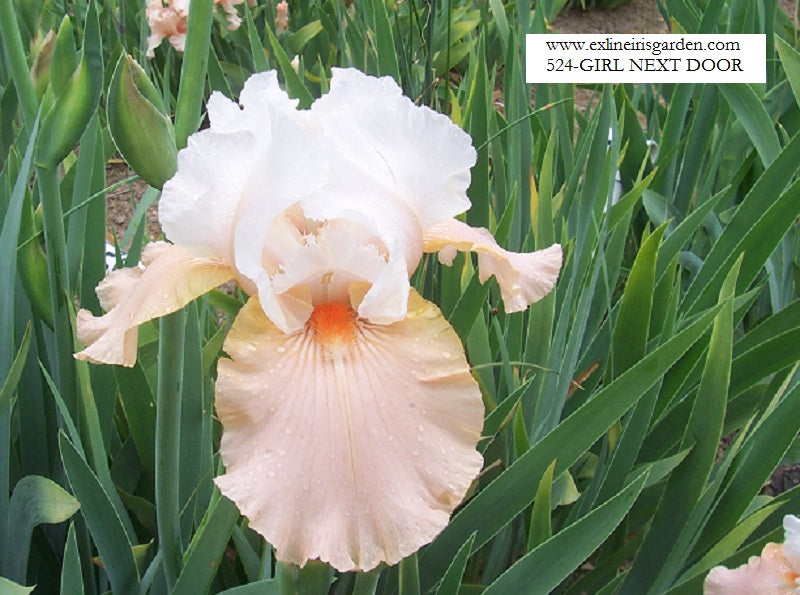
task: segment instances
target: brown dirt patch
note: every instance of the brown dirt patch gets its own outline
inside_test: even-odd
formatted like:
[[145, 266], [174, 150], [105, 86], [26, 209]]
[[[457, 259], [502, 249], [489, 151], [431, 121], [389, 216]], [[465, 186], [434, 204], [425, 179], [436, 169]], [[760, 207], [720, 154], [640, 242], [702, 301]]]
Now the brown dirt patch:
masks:
[[595, 8], [589, 11], [584, 11], [578, 6], [562, 12], [556, 20], [553, 26], [553, 33], [597, 34], [602, 33], [669, 33], [667, 25], [653, 0], [631, 0], [631, 2], [610, 10], [606, 10]]
[[[108, 192], [106, 199], [107, 203], [107, 235], [114, 236], [121, 240], [126, 229], [131, 220], [135, 208], [147, 188], [147, 184], [141, 180], [134, 180]], [[112, 159], [106, 165], [106, 185], [110, 186], [135, 174], [125, 163], [118, 159]], [[158, 239], [161, 235], [161, 229], [158, 221], [157, 202], [148, 209], [146, 217], [150, 239]], [[122, 246], [122, 250], [127, 250], [129, 246]]]

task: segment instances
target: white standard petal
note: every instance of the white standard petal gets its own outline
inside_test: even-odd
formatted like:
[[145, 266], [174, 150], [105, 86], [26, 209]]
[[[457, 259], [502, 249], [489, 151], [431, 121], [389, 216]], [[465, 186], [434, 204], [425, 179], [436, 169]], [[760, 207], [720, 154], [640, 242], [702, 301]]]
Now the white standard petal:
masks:
[[296, 103], [280, 89], [275, 71], [249, 77], [241, 96], [241, 106], [217, 93], [212, 94], [208, 105], [210, 128], [190, 136], [187, 147], [179, 152], [177, 174], [165, 184], [159, 207], [159, 216], [168, 238], [198, 256], [220, 257], [235, 263], [235, 229], [243, 217], [250, 217], [250, 226], [263, 232], [269, 225], [270, 217], [323, 183], [327, 174], [327, 164], [313, 137], [304, 127], [304, 115], [295, 109]]
[[551, 291], [558, 277], [562, 262], [562, 251], [560, 245], [555, 244], [545, 249], [530, 253], [517, 253], [506, 251], [499, 246], [489, 231], [483, 228], [474, 228], [458, 220], [453, 219], [424, 230], [424, 251], [429, 252], [439, 252], [439, 259], [443, 264], [451, 265], [457, 251], [472, 251], [478, 254], [479, 279], [484, 283], [490, 276], [495, 275], [500, 287], [506, 312], [516, 312], [525, 310], [528, 305], [541, 299]]
[[400, 89], [392, 79], [370, 77], [354, 69], [333, 69], [330, 92], [315, 102], [311, 108], [315, 123], [326, 137], [337, 164], [334, 168], [352, 172], [356, 179], [370, 179], [371, 183], [382, 187], [382, 192], [406, 202], [418, 218], [420, 225], [425, 228], [467, 210], [471, 204], [465, 192], [470, 184], [470, 169], [476, 161], [476, 154], [469, 136], [446, 116], [424, 107], [414, 105], [411, 100], [403, 96]]
[[275, 547], [277, 559], [302, 565], [317, 558], [342, 571], [368, 570], [383, 562], [394, 564], [433, 539], [443, 529], [483, 464], [476, 447], [484, 417], [480, 391], [470, 373], [459, 339], [435, 306], [412, 292], [406, 319], [391, 325], [374, 325], [359, 319], [347, 304], [333, 303], [317, 306], [305, 329], [287, 336], [266, 318], [255, 298], [246, 304], [235, 321], [224, 347], [231, 359], [220, 360], [215, 404], [224, 429], [220, 451], [227, 473], [215, 480], [224, 495], [233, 500], [255, 529]]
[[257, 162], [258, 154], [252, 148], [255, 142], [255, 135], [247, 131], [220, 133], [208, 129], [189, 136], [187, 147], [179, 151], [177, 172], [174, 177], [165, 183], [159, 203], [159, 219], [168, 238], [198, 256], [207, 257], [221, 257], [233, 263], [233, 229], [240, 212], [248, 200], [245, 190], [252, 173], [258, 166]]
[[783, 521], [783, 525], [785, 537], [783, 547], [783, 555], [790, 561], [796, 572], [800, 575], [800, 519], [794, 515], [785, 515]]

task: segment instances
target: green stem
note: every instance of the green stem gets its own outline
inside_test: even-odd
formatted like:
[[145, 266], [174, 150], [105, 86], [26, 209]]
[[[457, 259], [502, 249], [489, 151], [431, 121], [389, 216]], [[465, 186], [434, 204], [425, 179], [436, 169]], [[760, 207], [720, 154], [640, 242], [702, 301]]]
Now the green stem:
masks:
[[382, 567], [379, 567], [369, 572], [360, 572], [356, 575], [353, 595], [374, 595], [375, 593], [382, 569]]
[[181, 385], [183, 373], [185, 312], [181, 310], [160, 320], [159, 366], [156, 411], [156, 471], [155, 475], [156, 491], [157, 526], [164, 571], [168, 586], [171, 591], [179, 575], [183, 557], [180, 530], [179, 478], [180, 464], [179, 456], [180, 438]]
[[[182, 310], [160, 320], [159, 365], [156, 422], [156, 501], [158, 534], [164, 572], [169, 590], [173, 589], [179, 576], [183, 560], [183, 551], [180, 532], [180, 505], [179, 482], [180, 460], [180, 419], [186, 313]], [[213, 0], [194, 0], [191, 6], [176, 110], [175, 129], [178, 149], [184, 147], [190, 134], [195, 131], [199, 121], [204, 92], [213, 12]]]
[[30, 131], [36, 116], [38, 105], [26, 58], [22, 41], [17, 24], [17, 20], [13, 5], [12, 0], [0, 0], [0, 29], [1, 35], [12, 76], [22, 110], [24, 121]]
[[213, 0], [193, 0], [191, 6], [177, 101], [175, 124], [176, 143], [179, 149], [185, 146], [189, 135], [196, 131], [199, 122], [202, 103], [204, 96], [213, 12]]

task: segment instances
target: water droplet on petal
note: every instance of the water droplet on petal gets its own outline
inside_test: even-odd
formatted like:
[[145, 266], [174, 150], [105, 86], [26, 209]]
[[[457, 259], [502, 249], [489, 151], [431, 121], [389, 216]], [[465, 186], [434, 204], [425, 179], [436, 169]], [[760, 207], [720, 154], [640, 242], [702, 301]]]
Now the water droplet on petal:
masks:
[[248, 351], [253, 352], [257, 351], [255, 350], [257, 349], [255, 344], [253, 343], [249, 343], [246, 347]]
[[275, 475], [275, 471], [271, 470], [266, 474], [270, 477], [274, 477]]
[[287, 435], [292, 433], [292, 429], [288, 427], [284, 430]]
[[280, 353], [284, 353], [286, 350], [287, 349], [283, 346], [278, 346], [276, 349], [277, 352]]
[[282, 457], [283, 457], [286, 455], [286, 451], [282, 449], [278, 448], [280, 449], [277, 449], [277, 454]]
[[447, 351], [443, 351], [442, 354], [442, 356], [446, 359], [450, 359], [451, 357], [451, 353]]
[[424, 430], [424, 428], [422, 424], [419, 424], [417, 429], [419, 432], [423, 432]]

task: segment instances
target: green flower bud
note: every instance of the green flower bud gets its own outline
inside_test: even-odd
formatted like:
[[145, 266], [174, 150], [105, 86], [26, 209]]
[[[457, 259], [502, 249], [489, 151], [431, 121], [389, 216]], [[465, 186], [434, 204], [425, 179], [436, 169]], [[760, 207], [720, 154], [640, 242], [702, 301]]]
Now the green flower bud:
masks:
[[77, 51], [75, 44], [73, 29], [70, 18], [65, 16], [60, 25], [55, 43], [50, 70], [50, 86], [54, 97], [59, 97], [67, 87], [77, 67]]
[[177, 150], [173, 126], [171, 121], [164, 111], [160, 95], [139, 64], [130, 55], [122, 55], [117, 64], [107, 97], [107, 113], [110, 132], [120, 153], [134, 171], [151, 186], [159, 188], [174, 175], [177, 165]]
[[50, 30], [45, 37], [37, 42], [33, 51], [34, 55], [33, 63], [31, 67], [31, 74], [37, 99], [41, 100], [47, 88], [50, 78], [51, 62], [56, 39], [54, 31]]
[[48, 277], [46, 257], [40, 241], [42, 232], [41, 213], [41, 205], [34, 213], [29, 192], [24, 199], [20, 229], [20, 236], [21, 244], [17, 254], [17, 266], [21, 281], [33, 309], [37, 316], [53, 329], [53, 318], [50, 300], [50, 286]]
[[51, 70], [52, 86], [54, 91], [55, 101], [43, 119], [40, 132], [42, 142], [37, 144], [35, 162], [39, 167], [51, 168], [60, 163], [78, 142], [95, 111], [98, 105], [102, 89], [103, 75], [102, 50], [97, 14], [94, 2], [90, 2], [86, 18], [84, 44], [81, 54], [81, 61], [62, 91], [57, 93], [60, 76], [57, 61], [59, 54], [59, 42], [57, 38]]

